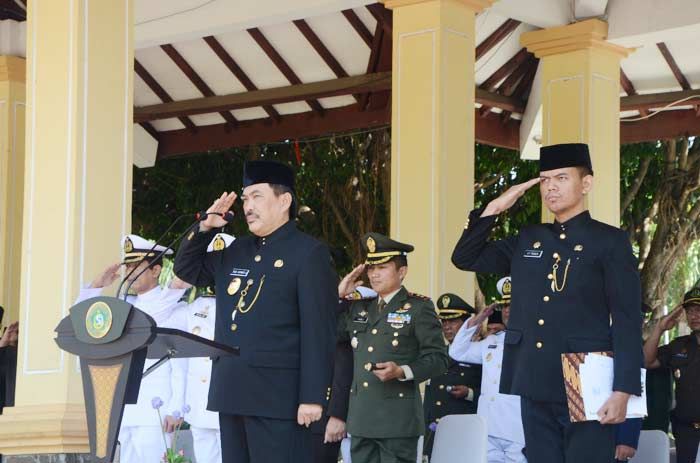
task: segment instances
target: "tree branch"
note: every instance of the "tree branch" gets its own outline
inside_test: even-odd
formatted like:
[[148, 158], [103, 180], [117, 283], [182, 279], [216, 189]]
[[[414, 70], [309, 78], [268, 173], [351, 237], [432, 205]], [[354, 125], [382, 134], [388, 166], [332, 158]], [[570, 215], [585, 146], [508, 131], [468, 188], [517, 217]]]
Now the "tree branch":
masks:
[[621, 205], [621, 212], [624, 212], [630, 205], [638, 193], [643, 181], [647, 174], [652, 158], [647, 156], [648, 157], [643, 157], [640, 161], [639, 167], [635, 178], [624, 198]]

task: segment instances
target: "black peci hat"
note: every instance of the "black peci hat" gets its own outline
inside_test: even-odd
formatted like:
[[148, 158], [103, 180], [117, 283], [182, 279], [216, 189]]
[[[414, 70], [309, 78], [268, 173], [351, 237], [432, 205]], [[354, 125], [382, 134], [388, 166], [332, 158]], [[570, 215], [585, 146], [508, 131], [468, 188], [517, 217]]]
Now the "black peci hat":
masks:
[[592, 165], [588, 145], [581, 143], [566, 143], [540, 147], [540, 172], [563, 168], [572, 167], [586, 167], [593, 173]]

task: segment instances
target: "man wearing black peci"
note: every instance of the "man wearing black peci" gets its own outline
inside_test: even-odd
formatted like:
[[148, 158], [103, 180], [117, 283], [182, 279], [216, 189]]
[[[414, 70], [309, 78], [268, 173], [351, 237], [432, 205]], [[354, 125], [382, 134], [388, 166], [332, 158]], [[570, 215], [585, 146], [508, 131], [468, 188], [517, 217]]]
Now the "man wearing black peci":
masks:
[[[641, 394], [640, 373], [642, 355], [639, 345], [641, 339], [640, 284], [636, 260], [625, 232], [592, 219], [585, 206], [585, 197], [592, 189], [593, 173], [587, 144], [564, 144], [543, 147], [540, 152], [540, 177], [512, 187], [484, 208], [471, 212], [467, 226], [453, 253], [452, 262], [462, 270], [513, 275], [511, 315], [505, 339], [501, 392], [522, 396], [522, 413], [528, 461], [538, 463], [607, 462], [614, 458], [614, 424], [624, 421], [630, 394]], [[561, 353], [611, 351], [614, 355], [613, 393], [598, 411], [599, 421], [570, 423], [561, 363]], [[510, 208], [528, 189], [538, 183], [543, 202], [555, 217], [555, 223], [531, 225], [505, 240], [488, 241], [489, 234], [499, 214]]]
[[337, 280], [327, 247], [317, 240], [297, 230], [293, 220], [295, 207], [294, 174], [286, 165], [270, 161], [246, 162], [243, 181], [243, 210], [251, 235], [240, 237], [227, 248], [217, 252], [207, 253], [206, 248], [218, 229], [226, 224], [224, 217], [236, 199], [236, 193], [222, 194], [207, 211], [209, 215], [182, 243], [175, 262], [175, 272], [182, 280], [197, 286], [215, 286], [217, 298], [215, 341], [240, 347], [240, 356], [214, 359], [207, 409], [219, 412], [223, 463], [300, 463], [312, 460], [310, 423], [320, 420], [331, 380], [335, 347], [335, 308], [338, 303]]

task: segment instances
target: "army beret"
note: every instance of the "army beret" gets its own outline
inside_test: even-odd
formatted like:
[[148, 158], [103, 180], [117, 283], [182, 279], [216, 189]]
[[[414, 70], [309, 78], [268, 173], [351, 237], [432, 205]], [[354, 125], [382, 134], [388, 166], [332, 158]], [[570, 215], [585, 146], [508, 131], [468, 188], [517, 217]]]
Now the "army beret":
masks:
[[455, 294], [447, 293], [438, 298], [437, 305], [437, 313], [439, 318], [443, 320], [466, 318], [471, 314], [477, 313], [474, 307]]
[[414, 246], [393, 240], [384, 235], [375, 232], [371, 232], [364, 235], [361, 243], [363, 248], [366, 252], [366, 259], [365, 264], [370, 265], [375, 265], [387, 262], [397, 256], [406, 255], [414, 250]]
[[588, 145], [580, 143], [566, 143], [540, 147], [540, 171], [546, 171], [563, 168], [572, 167], [586, 167], [593, 173], [591, 160]]

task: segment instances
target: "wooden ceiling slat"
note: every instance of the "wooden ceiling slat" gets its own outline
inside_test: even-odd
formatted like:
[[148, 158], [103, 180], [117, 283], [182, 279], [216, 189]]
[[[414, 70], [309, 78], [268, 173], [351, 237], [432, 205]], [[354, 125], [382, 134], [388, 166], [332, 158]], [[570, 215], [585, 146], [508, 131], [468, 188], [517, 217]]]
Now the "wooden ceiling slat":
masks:
[[669, 66], [677, 81], [683, 90], [690, 90], [691, 86], [681, 71], [667, 46], [664, 42], [657, 43], [658, 48]]
[[[224, 48], [214, 36], [209, 36], [204, 38], [204, 40], [224, 64], [248, 91], [254, 91], [259, 89], [257, 87], [233, 58]], [[266, 105], [262, 107], [268, 115], [276, 121], [280, 121], [280, 115], [274, 107], [270, 105]]]
[[[368, 74], [377, 72], [380, 62], [380, 58], [386, 35], [388, 35], [381, 23], [381, 18], [377, 23], [373, 37], [366, 73]], [[359, 110], [366, 110], [369, 102], [370, 94], [366, 93], [361, 96], [358, 104]]]
[[142, 122], [138, 124], [151, 135], [154, 139], [159, 140], [160, 136], [159, 132], [155, 129], [151, 123], [147, 122]]
[[391, 72], [354, 76], [318, 82], [245, 92], [228, 95], [221, 95], [134, 108], [134, 118], [135, 122], [149, 121], [184, 115], [203, 114], [277, 104], [358, 93], [369, 91], [387, 90], [391, 88]]
[[525, 48], [522, 48], [512, 57], [490, 76], [480, 85], [481, 88], [490, 92], [495, 91], [499, 83], [527, 60], [530, 54]]
[[[178, 51], [170, 44], [161, 45], [161, 48], [204, 96], [209, 97], [215, 96], [215, 94]], [[238, 121], [236, 119], [229, 111], [223, 111], [219, 113], [226, 121], [226, 122], [232, 126], [236, 126]]]
[[[633, 84], [626, 74], [622, 68], [620, 68], [620, 84], [623, 89], [628, 96], [634, 96], [638, 94]], [[640, 109], [639, 111], [641, 116], [647, 116], [649, 113], [647, 109]]]
[[361, 20], [354, 10], [348, 9], [341, 12], [354, 29], [370, 49], [372, 46], [372, 40], [373, 38], [371, 33]]
[[483, 41], [476, 47], [475, 58], [477, 61], [502, 41], [518, 27], [521, 23], [520, 21], [512, 19], [508, 19]]
[[[531, 60], [529, 66], [524, 75], [510, 95], [514, 99], [517, 101], [522, 101], [526, 104], [524, 97], [526, 93], [531, 93], [531, 90], [537, 70], [539, 62], [539, 59], [535, 58], [534, 60]], [[511, 111], [504, 110], [501, 114], [501, 120], [503, 123], [507, 123], [512, 113]]]
[[393, 14], [391, 10], [387, 9], [380, 3], [374, 3], [376, 4], [366, 5], [367, 10], [370, 12], [377, 22], [382, 24], [384, 32], [390, 36], [393, 34]]
[[323, 60], [329, 68], [333, 71], [336, 76], [340, 78], [349, 76], [345, 70], [322, 41], [305, 20], [301, 19], [293, 21], [294, 24]]
[[[145, 68], [136, 58], [134, 61], [134, 70], [136, 73], [156, 95], [163, 103], [167, 103], [174, 102], [172, 98], [149, 72]], [[197, 127], [191, 119], [185, 116], [179, 117], [178, 118], [185, 127], [192, 132], [196, 130]]]
[[[302, 84], [302, 82], [296, 74], [264, 35], [258, 28], [247, 29], [249, 34], [256, 42], [285, 77], [291, 84], [298, 85]], [[316, 115], [323, 115], [325, 110], [318, 101], [314, 99], [311, 99], [306, 101]]]
[[[528, 54], [527, 60], [513, 70], [497, 88], [497, 93], [507, 96], [511, 96], [515, 89], [517, 84], [526, 73], [532, 63], [538, 61], [530, 52]], [[482, 118], [491, 111], [491, 107], [487, 106], [482, 106], [479, 110], [479, 114]]]

